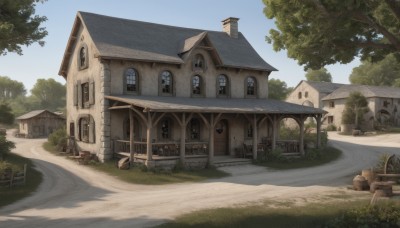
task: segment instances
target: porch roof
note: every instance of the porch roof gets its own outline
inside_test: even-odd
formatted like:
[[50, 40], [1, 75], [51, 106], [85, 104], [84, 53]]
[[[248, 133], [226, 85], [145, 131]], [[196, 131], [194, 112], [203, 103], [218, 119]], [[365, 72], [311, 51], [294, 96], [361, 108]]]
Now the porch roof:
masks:
[[324, 114], [325, 110], [295, 104], [271, 99], [245, 99], [225, 98], [227, 99], [219, 98], [197, 98], [175, 97], [147, 96], [112, 95], [114, 96], [105, 96], [107, 99], [124, 103], [142, 108], [144, 108], [144, 112], [190, 112], [213, 113], [244, 113], [275, 114], [306, 114], [310, 115], [315, 114]]

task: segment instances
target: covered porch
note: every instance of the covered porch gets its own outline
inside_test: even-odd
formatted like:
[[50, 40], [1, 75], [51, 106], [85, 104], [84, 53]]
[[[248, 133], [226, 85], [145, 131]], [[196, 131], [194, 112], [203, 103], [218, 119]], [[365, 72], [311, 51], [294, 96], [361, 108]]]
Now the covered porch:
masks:
[[[316, 147], [320, 147], [320, 137], [322, 110], [274, 100], [248, 99], [185, 98], [176, 97], [105, 96], [110, 101], [111, 121], [115, 128], [111, 130], [113, 150], [115, 154], [129, 156], [133, 162], [140, 162], [149, 167], [174, 165], [178, 162], [190, 167], [213, 165], [215, 161], [215, 156], [221, 155], [235, 157], [257, 159], [260, 153], [271, 151], [279, 147], [285, 152], [294, 152], [304, 156], [304, 122], [309, 117], [315, 118], [317, 125]], [[279, 140], [278, 136], [280, 121], [285, 118], [293, 118], [298, 124], [300, 133], [298, 139], [288, 140]], [[124, 140], [118, 133], [121, 128], [126, 128], [126, 136]], [[123, 116], [128, 116], [127, 121], [123, 122]]]

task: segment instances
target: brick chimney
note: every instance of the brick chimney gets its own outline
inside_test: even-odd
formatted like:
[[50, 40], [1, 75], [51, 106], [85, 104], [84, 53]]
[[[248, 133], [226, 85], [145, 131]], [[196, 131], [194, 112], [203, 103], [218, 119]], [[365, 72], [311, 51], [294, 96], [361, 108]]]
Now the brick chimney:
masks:
[[239, 18], [230, 17], [222, 21], [223, 27], [223, 31], [227, 33], [230, 37], [234, 38], [238, 38], [238, 22]]

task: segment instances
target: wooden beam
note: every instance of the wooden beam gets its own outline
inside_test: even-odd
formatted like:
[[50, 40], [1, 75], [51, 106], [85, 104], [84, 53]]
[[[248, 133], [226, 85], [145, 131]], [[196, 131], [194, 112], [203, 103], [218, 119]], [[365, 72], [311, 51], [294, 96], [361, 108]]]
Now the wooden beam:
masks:
[[126, 109], [130, 109], [131, 107], [131, 105], [125, 105], [123, 106], [113, 106], [108, 108], [109, 110], [113, 110]]
[[142, 122], [146, 124], [146, 127], [148, 122], [148, 121], [146, 117], [143, 113], [139, 111], [133, 106], [129, 107], [141, 118]]

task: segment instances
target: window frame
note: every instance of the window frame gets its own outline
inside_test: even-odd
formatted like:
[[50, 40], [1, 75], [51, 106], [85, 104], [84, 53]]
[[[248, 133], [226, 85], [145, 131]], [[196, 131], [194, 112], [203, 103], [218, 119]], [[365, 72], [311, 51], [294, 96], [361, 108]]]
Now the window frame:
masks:
[[[245, 83], [245, 98], [257, 98], [258, 96], [258, 84], [257, 79], [253, 76], [248, 76], [247, 78], [246, 76]], [[248, 89], [250, 88], [249, 85], [249, 80], [252, 79], [253, 81], [253, 93], [251, 94], [249, 94], [249, 91], [252, 91]]]
[[[158, 128], [159, 132], [158, 137], [159, 141], [169, 141], [173, 139], [172, 136], [173, 120], [167, 116], [160, 121]], [[166, 127], [165, 125], [164, 127], [164, 123], [167, 123]], [[166, 128], [168, 129], [163, 129]], [[165, 136], [166, 134], [166, 138]]]
[[[166, 96], [173, 96], [174, 94], [174, 77], [171, 71], [167, 70], [163, 70], [160, 75], [159, 78], [159, 95]], [[164, 81], [163, 77], [168, 75], [164, 75], [167, 73], [170, 78], [170, 86], [169, 90], [171, 91], [165, 92], [164, 90], [163, 81]]]
[[[204, 95], [204, 81], [202, 76], [198, 74], [196, 74], [192, 76], [191, 81], [191, 93], [192, 97], [203, 97]], [[195, 86], [194, 82], [195, 78], [198, 78], [198, 87], [199, 87], [197, 91], [199, 92], [197, 93], [195, 93]]]
[[[89, 57], [88, 59], [89, 54], [88, 53], [89, 51], [87, 46], [86, 43], [81, 43], [81, 45], [79, 47], [77, 55], [78, 55], [78, 59], [77, 57], [78, 63], [78, 69], [81, 70], [87, 69], [89, 66]], [[82, 57], [84, 58], [83, 63], [82, 61]], [[82, 56], [82, 51], [84, 51], [84, 53]]]
[[204, 56], [201, 54], [199, 53], [194, 55], [192, 65], [192, 70], [195, 72], [205, 72], [206, 68], [206, 64]]
[[192, 141], [200, 141], [201, 137], [201, 121], [197, 118], [193, 118], [189, 121], [187, 129], [189, 134], [186, 135], [190, 138], [187, 140]]
[[90, 115], [80, 115], [78, 119], [78, 138], [81, 142], [94, 144], [96, 141], [96, 137], [95, 139], [96, 133], [96, 127], [95, 122], [92, 116]]
[[[221, 97], [223, 98], [230, 97], [230, 85], [228, 76], [224, 74], [219, 74], [217, 77], [217, 83], [216, 81], [217, 87], [216, 91], [217, 93], [217, 97]], [[223, 78], [221, 77], [225, 78], [225, 93], [223, 94], [220, 93], [221, 83], [220, 78]]]
[[[140, 94], [140, 85], [139, 74], [136, 68], [132, 67], [128, 67], [124, 72], [123, 76], [124, 94], [131, 94], [136, 95]], [[128, 84], [129, 79], [127, 78], [131, 76], [134, 76], [134, 80], [135, 84], [131, 84], [135, 86], [135, 91], [132, 91], [128, 90], [128, 85], [132, 85], [130, 84]], [[130, 75], [128, 74], [131, 69], [134, 73], [134, 75]]]

